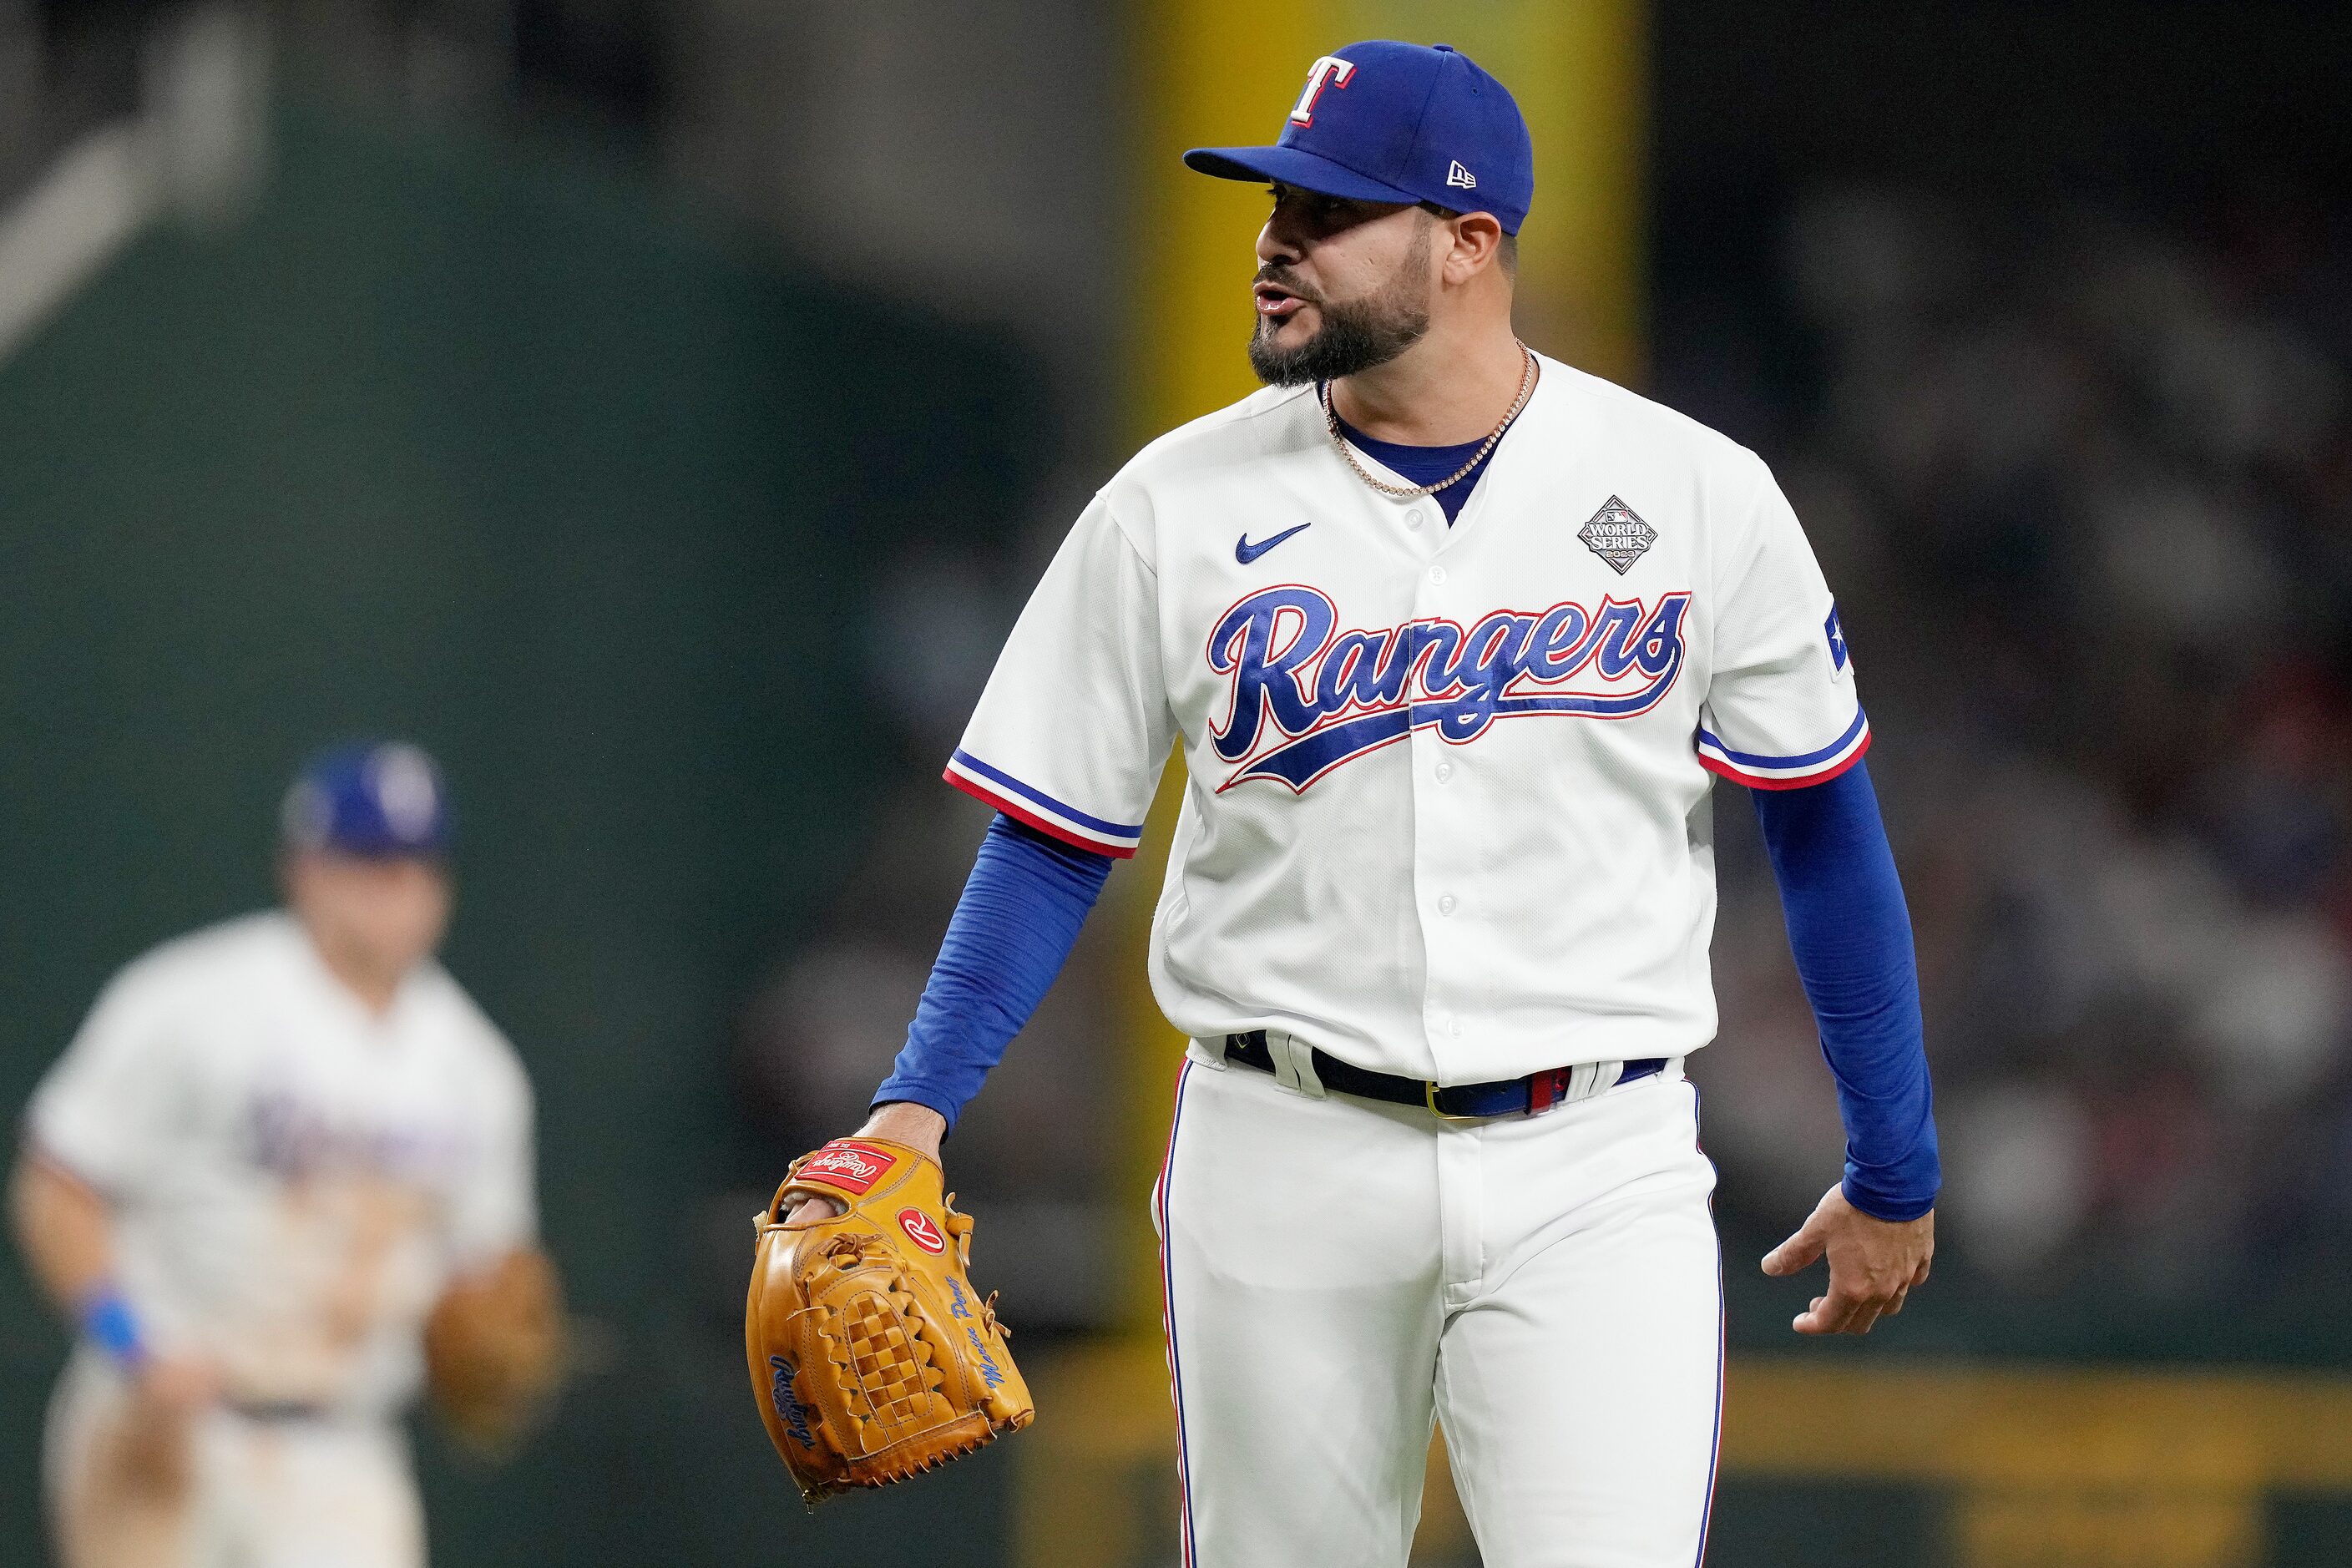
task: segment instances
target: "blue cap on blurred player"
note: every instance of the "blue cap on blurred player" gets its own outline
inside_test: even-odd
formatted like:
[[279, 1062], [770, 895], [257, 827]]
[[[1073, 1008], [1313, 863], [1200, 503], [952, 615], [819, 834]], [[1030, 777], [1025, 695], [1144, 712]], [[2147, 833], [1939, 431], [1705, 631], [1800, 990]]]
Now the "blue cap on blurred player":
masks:
[[1265, 181], [1339, 197], [1392, 203], [1431, 203], [1455, 212], [1490, 212], [1507, 233], [1517, 234], [1532, 201], [1532, 141], [1515, 100], [1496, 79], [1452, 47], [1379, 40], [1356, 44], [1316, 61], [1276, 145], [1192, 149], [1183, 155], [1189, 168], [1221, 178]]
[[303, 767], [286, 795], [281, 813], [281, 841], [289, 850], [329, 850], [369, 858], [437, 858], [446, 851], [449, 829], [446, 796], [438, 769], [428, 755], [414, 744], [394, 742], [345, 745], [315, 755]]

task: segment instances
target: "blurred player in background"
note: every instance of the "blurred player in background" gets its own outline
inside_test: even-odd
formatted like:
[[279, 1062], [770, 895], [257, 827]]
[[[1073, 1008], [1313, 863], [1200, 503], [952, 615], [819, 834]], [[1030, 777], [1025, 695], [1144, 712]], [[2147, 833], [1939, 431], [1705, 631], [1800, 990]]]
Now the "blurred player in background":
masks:
[[[497, 1411], [457, 1409], [485, 1431], [550, 1384], [557, 1342], [552, 1273], [537, 1249], [530, 1084], [509, 1044], [433, 957], [451, 911], [446, 798], [436, 768], [413, 745], [373, 743], [323, 753], [302, 771], [284, 802], [279, 872], [287, 905], [169, 942], [118, 973], [30, 1103], [12, 1198], [18, 1238], [41, 1284], [79, 1326], [79, 1342], [51, 1405], [46, 1454], [52, 1528], [65, 1568], [417, 1568], [425, 1561], [421, 1511], [398, 1415], [415, 1391], [431, 1348], [436, 1396], [449, 1373], [503, 1380]], [[485, 1350], [480, 1323], [502, 1323]]]

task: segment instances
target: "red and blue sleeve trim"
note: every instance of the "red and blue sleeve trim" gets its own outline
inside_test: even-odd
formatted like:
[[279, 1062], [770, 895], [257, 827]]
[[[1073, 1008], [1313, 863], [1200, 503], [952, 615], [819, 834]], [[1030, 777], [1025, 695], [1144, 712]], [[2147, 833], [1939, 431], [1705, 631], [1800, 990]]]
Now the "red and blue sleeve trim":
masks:
[[1131, 858], [1139, 848], [1143, 825], [1120, 825], [1088, 815], [958, 749], [952, 753], [943, 775], [946, 782], [1022, 823], [1076, 847], [1116, 858]]
[[1703, 726], [1697, 731], [1696, 747], [1699, 763], [1708, 770], [1753, 789], [1785, 790], [1818, 784], [1837, 777], [1861, 760], [1869, 748], [1871, 736], [1865, 714], [1858, 709], [1852, 723], [1837, 740], [1813, 752], [1790, 756], [1776, 756], [1734, 751]]

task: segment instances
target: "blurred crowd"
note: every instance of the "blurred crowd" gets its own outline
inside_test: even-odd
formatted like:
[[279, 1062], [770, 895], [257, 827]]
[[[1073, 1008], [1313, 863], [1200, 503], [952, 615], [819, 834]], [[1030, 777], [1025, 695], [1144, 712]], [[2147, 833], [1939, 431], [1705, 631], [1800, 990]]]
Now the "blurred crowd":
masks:
[[[1781, 349], [1681, 367], [1678, 378], [1746, 386], [1748, 421], [1807, 521], [1844, 609], [1879, 749], [1872, 760], [1912, 902], [1946, 1154], [1948, 1258], [2012, 1286], [2060, 1289], [2097, 1277], [2145, 1297], [2185, 1299], [2339, 1252], [2352, 1224], [2352, 692], [2344, 677], [2352, 644], [2352, 268], [2317, 215], [2289, 201], [2252, 202], [2193, 229], [2052, 205], [1972, 211], [1885, 193], [1837, 192], [1801, 204], [1787, 232]], [[1832, 1169], [1840, 1135], [1753, 835], [1730, 833], [1717, 953], [1726, 1034], [1704, 1062], [1708, 1137], [1734, 1207], [1801, 1214]], [[1720, 791], [1718, 816], [1748, 816]]]

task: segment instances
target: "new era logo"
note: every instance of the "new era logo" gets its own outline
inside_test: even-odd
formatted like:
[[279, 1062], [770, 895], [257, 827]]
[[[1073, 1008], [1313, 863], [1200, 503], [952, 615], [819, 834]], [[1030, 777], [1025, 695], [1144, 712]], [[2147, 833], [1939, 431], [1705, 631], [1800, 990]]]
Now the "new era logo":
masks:
[[1460, 161], [1451, 161], [1445, 182], [1450, 187], [1475, 188], [1477, 183], [1475, 177]]

